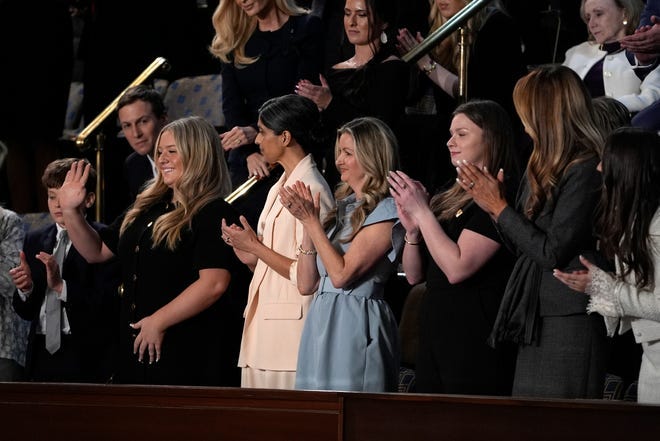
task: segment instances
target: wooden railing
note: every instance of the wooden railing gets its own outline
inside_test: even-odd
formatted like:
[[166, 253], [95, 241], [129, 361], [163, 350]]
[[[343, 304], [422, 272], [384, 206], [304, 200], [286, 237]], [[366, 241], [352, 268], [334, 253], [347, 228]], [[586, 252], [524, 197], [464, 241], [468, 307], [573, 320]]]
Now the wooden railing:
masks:
[[2, 440], [95, 440], [181, 440], [338, 441], [502, 440], [511, 441], [575, 440], [586, 441], [623, 440], [627, 441], [659, 439], [660, 434], [660, 406], [644, 406], [631, 403], [583, 400], [548, 400], [413, 394], [381, 394], [260, 390], [219, 388], [13, 383], [0, 383], [0, 423]]

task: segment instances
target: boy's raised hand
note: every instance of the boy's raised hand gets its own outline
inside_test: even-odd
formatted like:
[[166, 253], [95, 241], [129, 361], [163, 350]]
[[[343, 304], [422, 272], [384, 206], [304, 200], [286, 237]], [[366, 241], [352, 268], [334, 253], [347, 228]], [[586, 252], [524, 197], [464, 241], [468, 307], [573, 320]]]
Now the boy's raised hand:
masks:
[[66, 210], [76, 209], [84, 203], [87, 194], [86, 185], [89, 175], [91, 164], [81, 160], [72, 163], [71, 168], [67, 173], [59, 193], [59, 204], [63, 211]]

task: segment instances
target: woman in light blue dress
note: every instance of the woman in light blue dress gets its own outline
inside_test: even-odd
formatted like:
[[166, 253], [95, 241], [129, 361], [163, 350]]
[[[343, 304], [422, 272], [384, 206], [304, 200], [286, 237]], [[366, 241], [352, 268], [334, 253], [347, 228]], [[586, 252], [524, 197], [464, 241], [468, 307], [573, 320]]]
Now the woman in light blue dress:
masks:
[[303, 331], [298, 358], [296, 389], [302, 389], [385, 392], [397, 390], [400, 352], [397, 322], [384, 297], [384, 288], [388, 279], [395, 271], [398, 256], [404, 242], [404, 231], [398, 221], [395, 203], [389, 195], [387, 176], [398, 164], [397, 141], [388, 126], [376, 118], [365, 117], [353, 120], [339, 129], [335, 148], [336, 164], [342, 180], [335, 192], [338, 207], [322, 222], [319, 218], [318, 197], [300, 181], [279, 191], [282, 203], [304, 226], [303, 240], [298, 250], [297, 285], [302, 294], [315, 294]]

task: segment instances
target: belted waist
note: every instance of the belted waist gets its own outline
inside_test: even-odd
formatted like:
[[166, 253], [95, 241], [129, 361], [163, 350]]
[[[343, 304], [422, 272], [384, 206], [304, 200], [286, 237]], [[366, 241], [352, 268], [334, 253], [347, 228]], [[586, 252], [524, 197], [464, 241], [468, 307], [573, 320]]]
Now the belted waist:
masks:
[[329, 276], [321, 276], [319, 284], [318, 294], [329, 293], [335, 293], [367, 298], [372, 299], [380, 299], [384, 298], [384, 285], [381, 283], [373, 279], [368, 279], [357, 285], [357, 289], [351, 288], [347, 289], [337, 288], [333, 286]]

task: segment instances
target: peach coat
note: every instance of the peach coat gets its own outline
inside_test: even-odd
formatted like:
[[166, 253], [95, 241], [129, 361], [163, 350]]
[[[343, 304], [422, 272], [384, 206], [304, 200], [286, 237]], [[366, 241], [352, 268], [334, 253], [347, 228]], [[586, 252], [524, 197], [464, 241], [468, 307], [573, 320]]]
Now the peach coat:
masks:
[[296, 284], [297, 249], [303, 238], [303, 225], [281, 204], [278, 192], [284, 186], [289, 186], [300, 180], [311, 187], [312, 194], [320, 193], [321, 219], [334, 204], [332, 193], [327, 183], [317, 168], [311, 155], [307, 155], [296, 167], [289, 176], [283, 175], [270, 190], [258, 222], [257, 234], [262, 236], [264, 244], [276, 252], [294, 260], [290, 268], [289, 279], [283, 277], [260, 260], [257, 262], [249, 288], [247, 305], [244, 312], [245, 320], [238, 365], [243, 368], [248, 367], [257, 369], [277, 371], [296, 371], [298, 348], [305, 318], [313, 295], [304, 296], [299, 293]]

